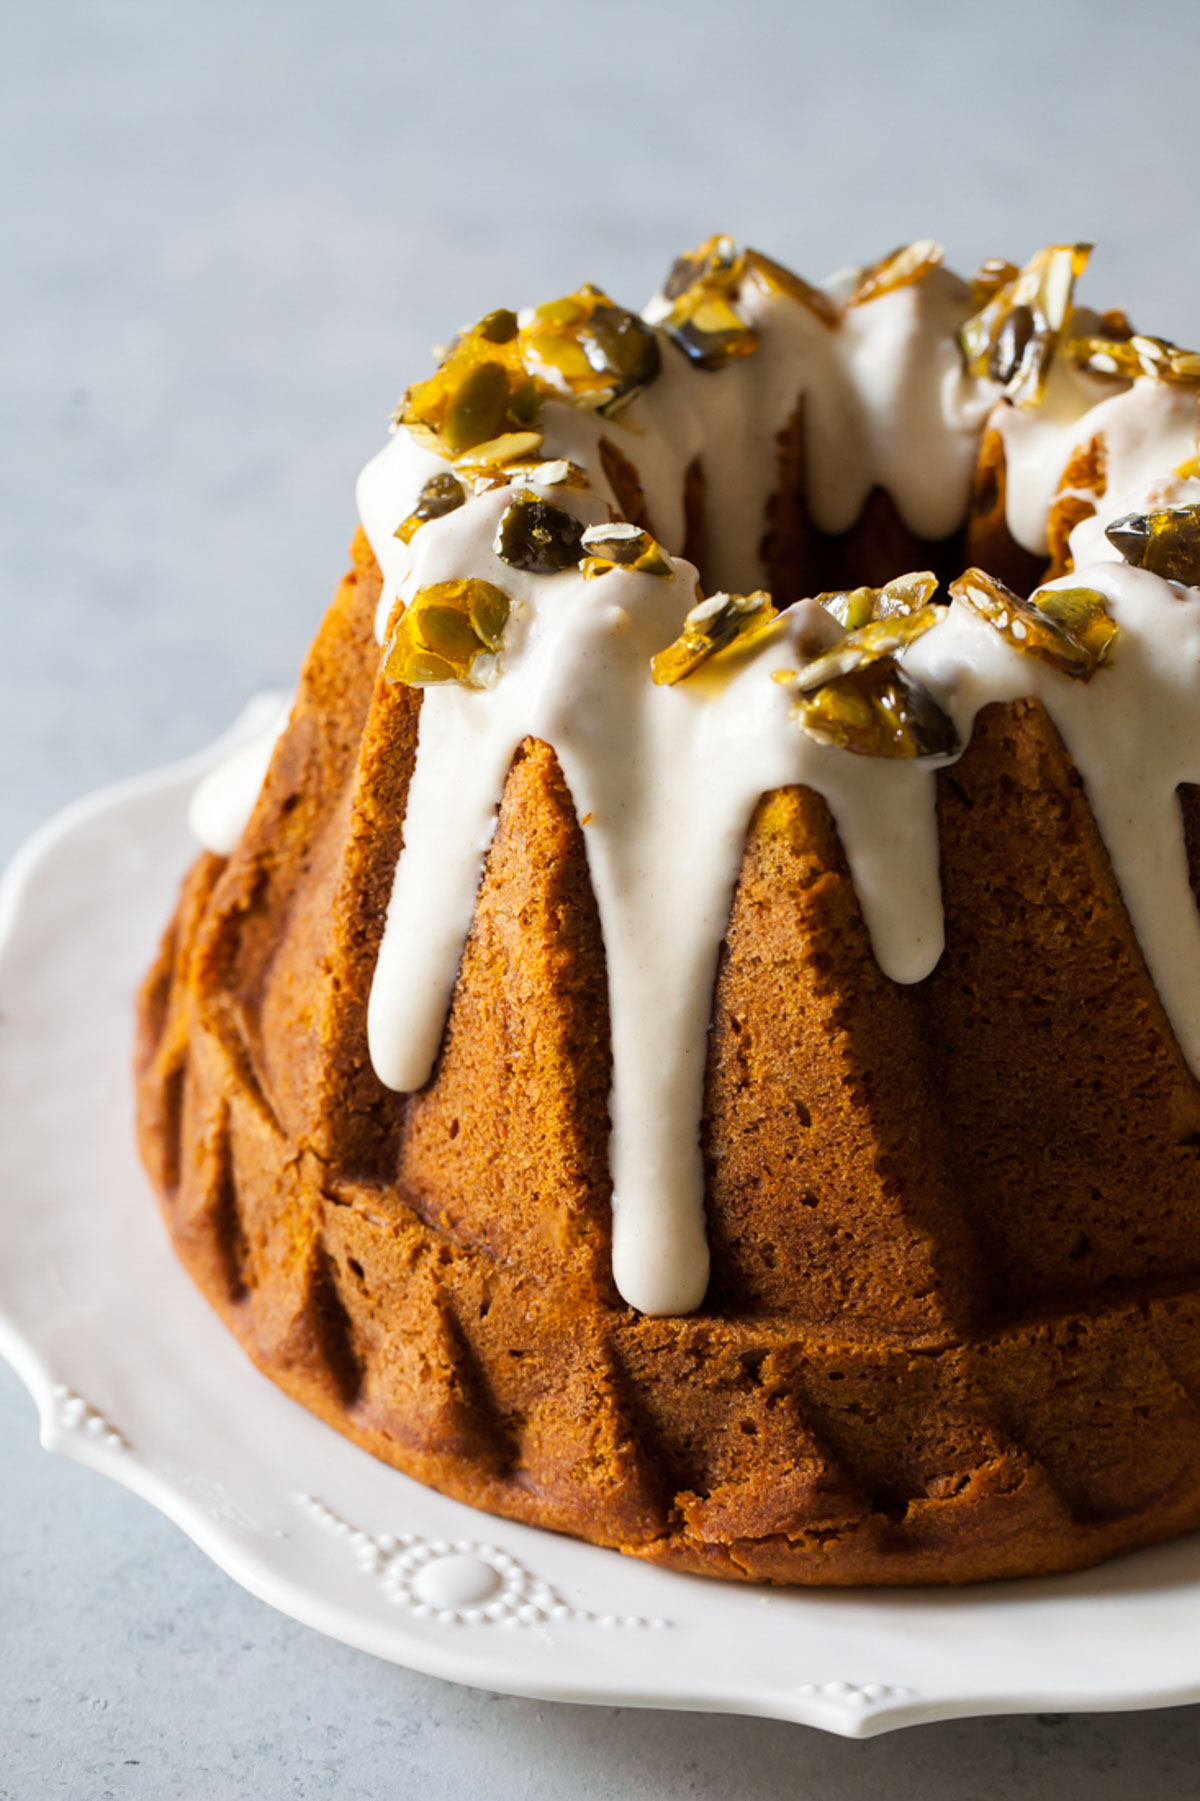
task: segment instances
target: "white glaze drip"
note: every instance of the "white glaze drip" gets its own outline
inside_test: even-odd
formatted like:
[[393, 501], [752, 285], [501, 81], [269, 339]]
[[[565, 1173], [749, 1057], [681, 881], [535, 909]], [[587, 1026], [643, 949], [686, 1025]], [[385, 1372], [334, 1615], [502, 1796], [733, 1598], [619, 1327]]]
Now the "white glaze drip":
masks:
[[191, 798], [188, 815], [189, 830], [202, 846], [217, 855], [228, 856], [234, 850], [248, 823], [264, 781], [275, 746], [286, 725], [291, 709], [291, 700], [281, 704], [268, 723], [199, 782]]
[[694, 597], [695, 570], [678, 560], [673, 580], [619, 570], [587, 583], [575, 573], [524, 578], [493, 557], [495, 525], [510, 495], [497, 491], [471, 507], [469, 536], [417, 535], [414, 582], [443, 580], [447, 556], [467, 554], [471, 571], [514, 594], [519, 624], [493, 690], [448, 684], [426, 689], [400, 862], [369, 1004], [368, 1035], [373, 1064], [385, 1084], [404, 1091], [421, 1087], [432, 1072], [499, 802], [513, 755], [527, 735], [552, 745], [584, 829], [607, 962], [613, 1057], [611, 1157], [614, 1273], [621, 1295], [645, 1313], [685, 1313], [701, 1304], [708, 1275], [698, 1131], [709, 1018], [718, 956], [752, 812], [764, 792], [801, 782], [826, 795], [840, 832], [879, 963], [895, 980], [918, 981], [935, 965], [942, 943], [932, 771], [924, 764], [867, 765], [799, 734], [788, 718], [790, 695], [768, 673], [800, 661], [792, 636], [805, 622], [802, 609], [784, 619], [758, 653], [723, 671], [662, 688], [648, 680], [649, 658], [674, 638]]
[[993, 416], [1004, 440], [1006, 463], [1006, 520], [1014, 539], [1036, 555], [1048, 554], [1047, 526], [1050, 507], [1072, 455], [1098, 437], [1104, 442], [1106, 519], [1131, 509], [1125, 502], [1150, 481], [1167, 476], [1195, 452], [1198, 420], [1197, 390], [1144, 380], [1116, 390], [1116, 383], [1083, 373], [1063, 358], [1053, 363], [1043, 404], [1025, 410], [1002, 404]]
[[[965, 375], [954, 335], [973, 309], [969, 291], [956, 277], [937, 269], [925, 280], [848, 311], [836, 330], [795, 299], [746, 284], [740, 306], [762, 337], [757, 353], [712, 372], [697, 371], [666, 341], [662, 376], [628, 409], [629, 433], [619, 445], [639, 469], [652, 522], [670, 549], [681, 547], [683, 475], [698, 456], [709, 483], [705, 574], [713, 588], [752, 587], [766, 579], [759, 555], [765, 500], [776, 484], [779, 437], [803, 400], [809, 511], [820, 530], [837, 533], [852, 527], [873, 487], [886, 487], [906, 525], [924, 538], [943, 538], [962, 523], [982, 424], [995, 399], [995, 387]], [[662, 302], [653, 302], [647, 316], [661, 314]]]
[[[401, 431], [360, 477], [359, 511], [384, 574], [379, 636], [398, 599], [431, 582], [473, 574], [505, 588], [515, 605], [492, 689], [427, 688], [396, 881], [369, 1005], [370, 1053], [381, 1080], [402, 1091], [420, 1087], [432, 1073], [508, 768], [526, 736], [552, 745], [584, 828], [607, 960], [613, 1050], [612, 1141], [614, 1272], [622, 1296], [645, 1313], [681, 1313], [700, 1305], [708, 1279], [698, 1129], [714, 974], [750, 819], [761, 794], [798, 782], [822, 794], [832, 810], [880, 967], [896, 981], [917, 982], [936, 965], [942, 941], [933, 768], [821, 748], [789, 723], [787, 692], [769, 679], [772, 668], [796, 665], [797, 608], [750, 654], [671, 689], [651, 684], [648, 659], [674, 638], [694, 596], [691, 566], [677, 561], [673, 580], [616, 571], [596, 581], [520, 575], [496, 558], [491, 544], [507, 492], [479, 495], [401, 545], [392, 534], [439, 463]], [[997, 391], [964, 375], [953, 335], [971, 306], [963, 285], [942, 272], [849, 312], [836, 330], [785, 295], [742, 295], [763, 340], [759, 353], [716, 372], [697, 371], [667, 342], [662, 375], [617, 421], [547, 404], [545, 455], [568, 456], [589, 470], [589, 491], [541, 490], [591, 524], [616, 510], [599, 465], [599, 438], [608, 437], [637, 469], [655, 530], [671, 552], [682, 548], [684, 472], [698, 455], [708, 476], [707, 573], [713, 586], [759, 585], [763, 500], [774, 483], [779, 435], [803, 397], [810, 514], [824, 531], [848, 529], [875, 484], [887, 488], [907, 525], [924, 537], [942, 538], [962, 522], [981, 429]], [[994, 413], [1006, 440], [1010, 526], [1021, 543], [1043, 547], [1049, 504], [1074, 447], [1103, 435], [1109, 484], [1099, 518], [1076, 529], [1090, 566], [1071, 578], [1104, 589], [1122, 629], [1114, 662], [1086, 686], [1013, 649], [959, 604], [905, 658], [952, 714], [965, 740], [986, 702], [1035, 695], [1047, 706], [1079, 768], [1149, 967], [1186, 1056], [1200, 1070], [1200, 929], [1187, 875], [1174, 788], [1200, 776], [1200, 600], [1118, 563], [1101, 532], [1129, 493], [1167, 493], [1161, 478], [1193, 450], [1196, 396], [1140, 382], [1128, 389], [1081, 375], [1059, 361], [1043, 409]]]

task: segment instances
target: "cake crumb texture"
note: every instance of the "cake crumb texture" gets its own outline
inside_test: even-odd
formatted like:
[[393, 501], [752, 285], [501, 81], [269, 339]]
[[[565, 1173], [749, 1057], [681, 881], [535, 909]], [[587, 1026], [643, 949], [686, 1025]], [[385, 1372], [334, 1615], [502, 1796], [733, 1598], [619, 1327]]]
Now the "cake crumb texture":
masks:
[[[367, 1057], [365, 1017], [415, 761], [420, 692], [383, 681], [373, 626], [381, 579], [363, 535], [320, 632], [250, 825], [229, 860], [205, 852], [191, 871], [139, 1005], [139, 1138], [174, 1244], [196, 1282], [260, 1368], [297, 1400], [378, 1457], [466, 1503], [690, 1571], [756, 1581], [829, 1584], [958, 1582], [1076, 1568], [1200, 1526], [1200, 1098], [1149, 980], [1078, 775], [1038, 701], [987, 706], [962, 759], [937, 775], [947, 949], [930, 977], [903, 987], [879, 972], [827, 804], [806, 787], [774, 791], [756, 809], [721, 959], [708, 1052], [703, 1135], [713, 1276], [703, 1309], [687, 1317], [647, 1318], [623, 1304], [612, 1281], [607, 1099], [611, 1078], [605, 961], [582, 827], [550, 747], [527, 738], [511, 768], [434, 1080], [412, 1097], [386, 1090]], [[984, 445], [980, 480], [1001, 490], [973, 516], [977, 534], [1003, 505], [1002, 478]], [[1194, 791], [1180, 791], [1194, 878], [1200, 830]]]

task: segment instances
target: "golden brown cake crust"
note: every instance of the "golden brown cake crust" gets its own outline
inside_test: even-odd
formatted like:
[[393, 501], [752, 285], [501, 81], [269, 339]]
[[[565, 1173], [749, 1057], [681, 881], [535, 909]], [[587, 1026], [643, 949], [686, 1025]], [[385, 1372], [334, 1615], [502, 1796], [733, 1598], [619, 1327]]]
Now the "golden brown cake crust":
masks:
[[962, 761], [939, 776], [948, 948], [932, 977], [903, 989], [879, 973], [826, 805], [803, 788], [766, 796], [753, 823], [717, 983], [703, 1128], [714, 1277], [704, 1310], [685, 1319], [646, 1319], [622, 1304], [611, 1281], [606, 1099], [610, 1078], [604, 957], [581, 828], [550, 749], [528, 740], [513, 765], [435, 1078], [412, 1098], [382, 1088], [365, 1052], [365, 1006], [397, 856], [420, 703], [414, 691], [376, 681], [378, 574], [363, 539], [308, 660], [293, 715], [242, 843], [230, 859], [200, 857], [140, 1000], [139, 1139], [179, 1256], [259, 1367], [296, 1399], [377, 1456], [465, 1502], [684, 1569], [742, 1579], [833, 1584], [955, 1582], [1069, 1569], [1200, 1525], [1200, 1103], [1150, 984], [1075, 770], [1037, 703], [988, 708]]

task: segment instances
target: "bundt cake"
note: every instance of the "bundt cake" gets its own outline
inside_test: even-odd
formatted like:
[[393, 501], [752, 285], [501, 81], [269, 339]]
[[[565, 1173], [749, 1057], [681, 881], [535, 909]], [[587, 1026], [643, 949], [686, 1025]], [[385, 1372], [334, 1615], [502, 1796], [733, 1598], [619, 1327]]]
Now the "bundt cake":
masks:
[[536, 310], [489, 312], [400, 403], [389, 444], [362, 472], [353, 562], [309, 655], [285, 728], [207, 779], [192, 812], [204, 842], [140, 1001], [139, 1140], [179, 1256], [258, 1366], [293, 1397], [375, 1455], [464, 1502], [692, 1572], [788, 1584], [953, 1582], [1069, 1569], [1200, 1526], [1200, 572], [1199, 357], [1073, 302], [1088, 246], [1058, 246], [960, 281], [926, 241], [818, 287], [721, 237], [682, 257], [643, 316], [589, 286]]

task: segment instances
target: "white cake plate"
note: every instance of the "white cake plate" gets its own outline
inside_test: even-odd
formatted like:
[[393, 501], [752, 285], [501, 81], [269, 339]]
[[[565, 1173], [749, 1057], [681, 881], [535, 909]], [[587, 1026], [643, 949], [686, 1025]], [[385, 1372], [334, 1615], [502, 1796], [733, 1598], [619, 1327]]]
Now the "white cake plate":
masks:
[[121, 1481], [172, 1518], [221, 1568], [254, 1594], [309, 1626], [375, 1655], [451, 1680], [535, 1698], [773, 1715], [860, 1738], [910, 1723], [985, 1713], [1148, 1708], [1200, 1700], [1200, 1539], [1181, 1541], [1074, 1577], [952, 1591], [785, 1591], [730, 1585], [664, 1572], [603, 1550], [476, 1513], [383, 1466], [304, 1412], [254, 1370], [174, 1260], [134, 1150], [129, 1069], [133, 994], [194, 851], [185, 826], [186, 802], [200, 774], [276, 714], [279, 697], [261, 696], [220, 744], [192, 761], [109, 789], [68, 809], [29, 841], [0, 887], [0, 1348], [35, 1396], [45, 1446]]

